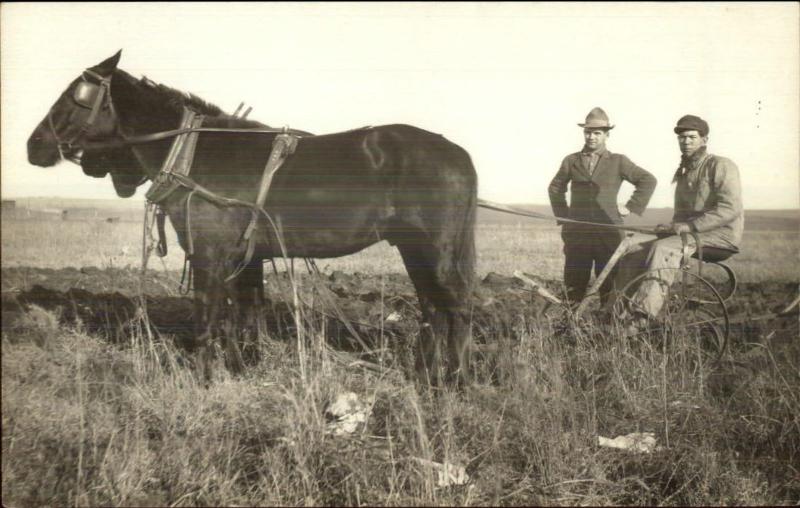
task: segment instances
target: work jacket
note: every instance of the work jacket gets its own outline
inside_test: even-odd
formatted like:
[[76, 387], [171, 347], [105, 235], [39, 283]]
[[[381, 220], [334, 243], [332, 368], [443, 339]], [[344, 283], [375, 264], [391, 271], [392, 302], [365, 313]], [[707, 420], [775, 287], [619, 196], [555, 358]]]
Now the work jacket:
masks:
[[673, 221], [687, 223], [694, 231], [699, 232], [703, 245], [712, 246], [737, 251], [741, 242], [744, 226], [743, 208], [739, 172], [734, 162], [726, 158], [707, 153], [706, 148], [701, 148], [691, 157], [683, 161], [675, 174], [673, 181], [676, 185], [675, 194], [675, 209]]
[[[623, 180], [627, 181], [635, 186], [635, 191], [625, 206], [632, 212], [641, 215], [645, 209], [656, 186], [657, 180], [651, 173], [637, 166], [624, 155], [610, 152], [606, 150], [602, 153], [591, 176], [579, 151], [565, 157], [560, 168], [548, 187], [552, 209], [556, 217], [608, 224], [622, 224], [623, 220], [619, 213], [617, 196]], [[565, 196], [568, 186], [571, 194], [569, 207]]]

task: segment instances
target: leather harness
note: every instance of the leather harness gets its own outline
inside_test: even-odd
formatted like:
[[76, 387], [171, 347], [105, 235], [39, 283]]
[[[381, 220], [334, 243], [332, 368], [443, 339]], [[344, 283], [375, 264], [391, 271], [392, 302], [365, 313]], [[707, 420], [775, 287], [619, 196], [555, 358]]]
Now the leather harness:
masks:
[[[166, 158], [152, 185], [146, 194], [146, 199], [157, 207], [156, 217], [158, 236], [157, 254], [162, 257], [167, 254], [164, 223], [166, 218], [161, 204], [178, 189], [182, 187], [190, 191], [186, 201], [186, 216], [187, 258], [194, 254], [191, 224], [191, 198], [196, 194], [218, 206], [238, 206], [251, 208], [251, 218], [239, 241], [247, 242], [245, 255], [237, 270], [226, 278], [226, 282], [232, 280], [252, 259], [255, 249], [256, 238], [253, 234], [256, 230], [259, 216], [266, 213], [263, 209], [275, 172], [280, 168], [288, 156], [294, 153], [300, 136], [285, 129], [214, 129], [201, 127], [205, 117], [185, 107], [180, 128], [147, 136], [147, 142], [172, 136], [174, 140]], [[255, 132], [279, 133], [273, 141], [270, 155], [263, 171], [255, 204], [232, 198], [221, 196], [195, 182], [189, 175], [192, 167], [197, 140], [200, 132]], [[142, 136], [136, 140], [143, 143]]]

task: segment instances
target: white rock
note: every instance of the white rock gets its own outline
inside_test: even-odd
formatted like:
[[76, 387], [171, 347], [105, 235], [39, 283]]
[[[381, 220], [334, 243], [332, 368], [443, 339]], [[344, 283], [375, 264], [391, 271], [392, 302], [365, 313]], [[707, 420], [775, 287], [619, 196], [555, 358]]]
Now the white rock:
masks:
[[612, 439], [598, 436], [598, 445], [602, 447], [622, 449], [643, 453], [650, 453], [656, 449], [656, 439], [654, 433], [650, 432], [644, 433], [631, 433], [623, 436], [619, 436]]
[[325, 411], [328, 416], [335, 419], [326, 426], [326, 432], [335, 435], [340, 435], [349, 434], [355, 432], [359, 425], [366, 422], [369, 412], [369, 407], [358, 399], [358, 395], [352, 392], [346, 392], [338, 395], [332, 404]]
[[463, 485], [467, 484], [470, 480], [469, 476], [463, 466], [447, 463], [444, 464], [419, 458], [414, 458], [420, 463], [433, 469], [437, 474], [437, 487], [443, 488], [445, 487]]
[[396, 312], [392, 312], [386, 317], [385, 321], [388, 322], [397, 322], [401, 321], [402, 317], [400, 313]]

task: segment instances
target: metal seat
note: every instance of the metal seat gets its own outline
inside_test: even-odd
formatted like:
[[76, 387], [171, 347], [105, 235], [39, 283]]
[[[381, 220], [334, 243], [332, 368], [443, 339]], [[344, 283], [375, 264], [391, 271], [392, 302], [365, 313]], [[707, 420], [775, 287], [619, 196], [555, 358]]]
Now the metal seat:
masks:
[[[728, 265], [722, 262], [739, 252], [736, 250], [728, 249], [710, 246], [703, 246], [692, 254], [691, 258], [699, 260], [697, 276], [702, 277], [702, 265], [707, 263], [714, 265], [722, 269], [725, 273], [728, 279], [727, 283], [724, 288], [717, 285], [716, 288], [719, 292], [723, 302], [727, 302], [733, 295], [737, 289], [738, 281], [735, 272]], [[689, 266], [686, 262], [687, 258], [684, 257], [684, 266]], [[700, 240], [695, 234], [695, 241]]]
[[[738, 253], [738, 251], [710, 246], [704, 246], [702, 250], [703, 262], [718, 263], [726, 260], [733, 255]], [[695, 252], [691, 257], [698, 260], [698, 252]]]

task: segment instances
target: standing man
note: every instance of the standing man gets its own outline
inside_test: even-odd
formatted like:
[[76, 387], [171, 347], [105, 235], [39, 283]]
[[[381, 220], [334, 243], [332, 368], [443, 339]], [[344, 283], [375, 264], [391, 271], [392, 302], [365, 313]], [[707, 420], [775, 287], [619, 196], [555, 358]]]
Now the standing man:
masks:
[[[649, 172], [637, 166], [624, 155], [612, 153], [606, 149], [606, 144], [614, 125], [610, 125], [608, 117], [600, 107], [590, 110], [585, 122], [577, 125], [583, 128], [584, 146], [582, 150], [565, 157], [558, 172], [552, 180], [548, 189], [552, 208], [556, 217], [606, 224], [623, 224], [622, 216], [633, 212], [641, 216], [657, 184], [656, 178]], [[565, 223], [561, 223], [565, 257], [564, 280], [567, 290], [567, 298], [572, 302], [578, 302], [584, 297], [594, 265], [595, 274], [599, 275], [624, 236], [620, 230], [599, 226]], [[632, 196], [621, 209], [618, 205], [618, 195], [623, 179], [637, 187]], [[600, 289], [601, 301], [605, 302], [614, 278], [609, 277]], [[571, 196], [569, 207], [565, 196], [569, 186]]]
[[[657, 231], [669, 236], [634, 246], [620, 261], [615, 284], [621, 290], [627, 282], [646, 270], [653, 271], [655, 278], [643, 281], [633, 298], [639, 310], [648, 317], [656, 317], [662, 308], [667, 285], [673, 282], [677, 272], [673, 270], [655, 271], [661, 268], [679, 268], [681, 260], [682, 239], [677, 235], [696, 232], [703, 247], [703, 258], [720, 261], [738, 252], [744, 227], [743, 210], [739, 172], [734, 162], [727, 158], [707, 153], [707, 145], [710, 128], [707, 122], [698, 116], [686, 115], [679, 119], [674, 129], [681, 153], [681, 161], [672, 181], [676, 184], [674, 203], [675, 207], [672, 223], [658, 226]], [[689, 245], [690, 252], [696, 250], [696, 246]]]

